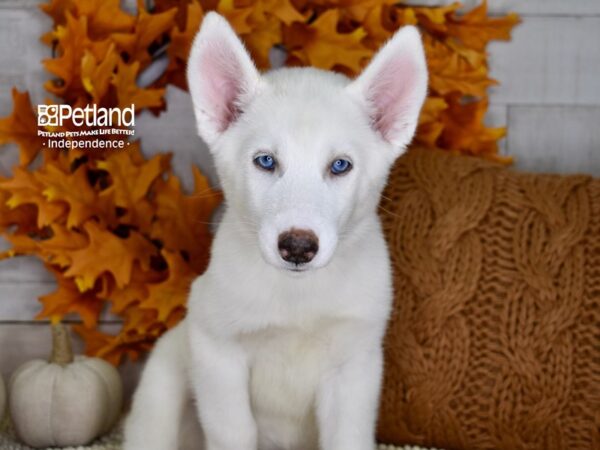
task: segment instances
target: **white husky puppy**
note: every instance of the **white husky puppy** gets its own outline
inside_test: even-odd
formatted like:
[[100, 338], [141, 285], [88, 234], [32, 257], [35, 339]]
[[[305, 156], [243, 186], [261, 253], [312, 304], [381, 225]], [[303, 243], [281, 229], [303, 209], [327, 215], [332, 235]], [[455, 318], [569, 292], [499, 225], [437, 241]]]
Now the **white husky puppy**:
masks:
[[[260, 75], [238, 37], [223, 18], [214, 13], [207, 14], [193, 45], [188, 66], [188, 80], [199, 132], [211, 149], [228, 204], [213, 244], [209, 269], [192, 283], [186, 320], [159, 340], [146, 365], [125, 429], [125, 450], [173, 450], [179, 448], [214, 450], [373, 450], [382, 370], [382, 341], [392, 302], [391, 267], [376, 210], [390, 167], [412, 138], [426, 93], [427, 69], [419, 33], [414, 27], [404, 27], [384, 46], [357, 79], [311, 68], [284, 68]], [[196, 422], [199, 434], [189, 434]]]

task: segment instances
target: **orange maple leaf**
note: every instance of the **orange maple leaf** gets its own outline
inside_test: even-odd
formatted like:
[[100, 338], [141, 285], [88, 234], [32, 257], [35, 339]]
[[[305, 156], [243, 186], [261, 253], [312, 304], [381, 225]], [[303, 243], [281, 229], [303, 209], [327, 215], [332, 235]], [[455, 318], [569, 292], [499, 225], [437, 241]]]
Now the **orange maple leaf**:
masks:
[[54, 316], [64, 316], [71, 313], [75, 313], [79, 315], [86, 327], [95, 327], [97, 323], [99, 315], [103, 307], [103, 301], [97, 297], [93, 291], [80, 292], [73, 280], [64, 277], [50, 266], [46, 265], [47, 268], [54, 276], [58, 285], [57, 289], [53, 292], [39, 297], [44, 309], [37, 314], [36, 319], [46, 318], [50, 318]]
[[135, 261], [139, 262], [145, 270], [149, 270], [151, 257], [155, 252], [155, 247], [137, 232], [131, 230], [128, 237], [122, 238], [102, 228], [95, 222], [90, 219], [83, 227], [89, 239], [88, 247], [71, 252], [72, 263], [64, 275], [68, 277], [73, 277], [80, 291], [84, 292], [92, 288], [100, 275], [106, 272], [111, 274], [114, 278], [118, 287], [122, 287], [130, 282], [133, 265]]
[[23, 205], [34, 205], [38, 209], [37, 221], [37, 225], [39, 229], [51, 224], [66, 213], [67, 209], [67, 205], [48, 201], [42, 194], [44, 186], [37, 178], [36, 174], [28, 171], [20, 167], [13, 168], [13, 177], [4, 181], [0, 181], [0, 188], [10, 192], [10, 196], [6, 202], [6, 204], [9, 208], [14, 209]]
[[171, 58], [178, 58], [183, 61], [187, 61], [192, 42], [198, 30], [203, 17], [203, 12], [202, 7], [198, 1], [194, 0], [187, 5], [186, 25], [183, 31], [180, 31], [178, 27], [173, 27], [171, 34], [171, 42], [168, 49], [168, 52]]
[[120, 32], [125, 32], [131, 30], [135, 23], [135, 18], [122, 9], [120, 0], [87, 0], [75, 2], [78, 16], [85, 16], [90, 18], [89, 24], [90, 36], [95, 40], [100, 40], [105, 38], [113, 33]]
[[165, 265], [165, 270], [159, 271], [154, 270], [144, 271], [138, 263], [135, 263], [130, 282], [125, 286], [121, 288], [114, 286], [107, 292], [106, 297], [109, 298], [112, 304], [111, 312], [117, 314], [121, 314], [134, 303], [140, 303], [149, 296], [148, 285], [152, 283], [159, 283], [166, 279], [166, 262]]
[[179, 180], [171, 175], [166, 181], [159, 179], [156, 191], [155, 200], [156, 205], [155, 216], [151, 232], [152, 237], [160, 240], [166, 249], [176, 251], [184, 251], [188, 254], [191, 266], [200, 274], [208, 264], [208, 255], [205, 250], [211, 239], [208, 226], [213, 211], [220, 204], [222, 197], [221, 193], [211, 189], [206, 178], [194, 166], [195, 191], [191, 196], [185, 196], [182, 191]]
[[165, 89], [147, 89], [138, 87], [136, 81], [140, 66], [140, 62], [136, 61], [128, 66], [119, 59], [117, 73], [112, 75], [112, 83], [116, 88], [118, 100], [118, 106], [121, 108], [126, 108], [134, 104], [137, 112], [144, 108], [162, 106]]
[[48, 202], [63, 202], [68, 205], [69, 209], [67, 217], [67, 227], [71, 228], [79, 226], [98, 211], [96, 203], [97, 195], [93, 188], [89, 184], [85, 167], [80, 167], [72, 173], [66, 172], [54, 164], [49, 163], [40, 171], [36, 175], [36, 179], [44, 185], [42, 193]]
[[485, 64], [471, 65], [469, 61], [444, 43], [426, 36], [424, 40], [426, 44], [427, 59], [430, 76], [429, 81], [430, 87], [435, 93], [444, 95], [456, 92], [460, 92], [464, 95], [479, 96], [485, 96], [489, 86], [496, 84], [496, 82], [488, 77], [487, 67]]
[[336, 3], [343, 15], [347, 15], [352, 21], [364, 23], [367, 17], [373, 10], [397, 4], [397, 0], [337, 0]]
[[101, 99], [106, 95], [108, 89], [116, 66], [119, 60], [119, 56], [116, 52], [114, 44], [112, 44], [108, 47], [106, 55], [99, 62], [92, 52], [86, 49], [81, 60], [81, 81], [84, 88], [91, 96], [95, 103], [100, 103]]
[[294, 4], [291, 0], [257, 0], [254, 4], [254, 12], [251, 16], [250, 22], [254, 29], [254, 31], [260, 31], [260, 26], [256, 26], [262, 22], [262, 19], [258, 18], [258, 16], [272, 16], [285, 25], [290, 25], [294, 22], [303, 22], [307, 19], [296, 8]]
[[189, 291], [190, 284], [197, 275], [183, 258], [180, 252], [163, 249], [161, 253], [167, 262], [169, 275], [167, 279], [160, 283], [147, 285], [149, 293], [148, 297], [140, 303], [140, 308], [154, 310], [158, 312], [157, 320], [164, 323], [172, 313], [177, 309], [184, 308], [186, 304]]
[[361, 45], [361, 41], [366, 35], [364, 28], [359, 27], [350, 33], [339, 33], [337, 29], [340, 11], [333, 9], [325, 12], [311, 24], [307, 26], [294, 23], [284, 35], [284, 44], [289, 43], [293, 49], [291, 54], [315, 67], [326, 69], [331, 69], [337, 66], [347, 67], [353, 73], [359, 72], [367, 59], [372, 55], [372, 51]]
[[253, 30], [248, 21], [249, 16], [253, 13], [253, 4], [244, 4], [236, 7], [234, 0], [219, 0], [216, 11], [227, 19], [237, 34], [244, 34], [251, 33]]
[[58, 26], [53, 34], [52, 39], [57, 42], [58, 57], [44, 60], [42, 65], [51, 73], [56, 76], [59, 80], [49, 80], [44, 85], [48, 91], [64, 99], [71, 104], [76, 103], [80, 97], [85, 96], [85, 90], [82, 83], [81, 70], [81, 63], [86, 50], [92, 53], [96, 60], [101, 60], [106, 56], [111, 43], [108, 39], [93, 42], [89, 37], [88, 24], [88, 16], [82, 16], [77, 18], [67, 11], [65, 25]]
[[484, 155], [507, 162], [507, 159], [497, 156], [497, 141], [505, 136], [506, 132], [505, 128], [487, 128], [484, 124], [484, 118], [488, 105], [488, 100], [472, 101], [466, 104], [462, 102], [458, 95], [448, 97], [449, 106], [441, 115], [444, 125], [444, 129], [440, 138], [441, 145], [448, 149], [467, 153]]
[[448, 19], [461, 7], [460, 3], [456, 2], [447, 6], [441, 6], [433, 8], [429, 7], [406, 7], [402, 6], [399, 8], [406, 8], [411, 10], [415, 17], [417, 23], [424, 29], [434, 33], [447, 33]]
[[149, 229], [153, 214], [153, 208], [148, 195], [152, 183], [169, 167], [170, 155], [157, 155], [148, 161], [136, 163], [134, 158], [139, 157], [139, 144], [130, 145], [130, 150], [113, 154], [109, 157], [96, 163], [97, 167], [107, 171], [110, 175], [110, 185], [100, 193], [100, 198], [108, 201], [114, 207], [119, 207], [124, 209], [121, 216], [121, 222], [137, 225], [143, 229]]
[[120, 0], [87, 0], [83, 1], [65, 0], [52, 0], [48, 3], [40, 4], [40, 9], [52, 18], [55, 24], [62, 25], [67, 21], [66, 16], [67, 12], [75, 16], [84, 16], [90, 18], [89, 24], [90, 34], [94, 39], [102, 39], [108, 35], [115, 32], [124, 32], [130, 30], [135, 21], [135, 18], [121, 9], [120, 4]]
[[[114, 365], [118, 365], [122, 360], [125, 353], [120, 345], [122, 338], [103, 332], [93, 327], [87, 327], [82, 324], [77, 324], [72, 327], [75, 332], [85, 341], [86, 345], [85, 351], [87, 355], [104, 358], [107, 361]], [[132, 354], [132, 360], [135, 360], [140, 350], [136, 354]]]
[[145, 67], [151, 60], [148, 50], [150, 45], [175, 25], [174, 19], [177, 12], [176, 7], [161, 13], [153, 14], [149, 14], [142, 2], [138, 2], [138, 15], [134, 30], [130, 33], [112, 33], [111, 38], [120, 48], [128, 54], [129, 59], [134, 61], [137, 64]]
[[269, 55], [271, 50], [274, 46], [282, 44], [283, 38], [282, 31], [282, 25], [290, 25], [295, 22], [305, 22], [304, 16], [298, 11], [290, 0], [257, 0], [251, 5], [250, 12], [245, 19], [250, 31], [238, 31], [250, 51], [255, 62], [259, 68], [265, 69], [270, 67]]
[[282, 43], [282, 28], [281, 23], [275, 16], [270, 16], [262, 15], [260, 23], [260, 26], [256, 25], [256, 30], [252, 32], [242, 36], [257, 66], [262, 69], [270, 68], [270, 62], [269, 58], [271, 49], [276, 45]]
[[43, 145], [43, 140], [38, 135], [37, 116], [33, 111], [28, 92], [20, 92], [14, 88], [12, 89], [13, 107], [13, 111], [11, 115], [0, 120], [0, 145], [12, 142], [17, 143], [19, 148], [19, 160], [21, 166], [26, 166], [36, 157]]
[[415, 141], [428, 147], [433, 148], [437, 147], [437, 142], [444, 128], [444, 124], [439, 121], [440, 114], [447, 109], [448, 105], [444, 98], [429, 96], [426, 100], [420, 115], [419, 125]]
[[[365, 43], [374, 51], [379, 48], [382, 43], [386, 41], [401, 24], [416, 24], [416, 18], [411, 9], [399, 10], [393, 6], [383, 4], [375, 6], [367, 12], [363, 21], [363, 27], [367, 33], [368, 38]], [[411, 19], [402, 19], [400, 11], [411, 14]]]
[[[22, 205], [12, 208], [7, 205], [7, 203], [12, 194], [8, 191], [4, 190], [0, 186], [0, 230], [16, 227], [18, 233], [33, 233], [38, 230], [36, 221], [37, 211], [36, 207], [31, 204]], [[7, 180], [0, 176], [0, 184]]]
[[75, 250], [79, 250], [83, 248], [87, 245], [87, 239], [82, 233], [77, 230], [70, 229], [63, 225], [57, 223], [53, 223], [50, 228], [52, 233], [50, 237], [37, 242], [37, 247], [40, 251], [40, 256], [42, 256], [49, 265], [51, 264], [60, 268], [65, 268], [69, 266], [72, 260], [71, 256], [71, 252]]
[[3, 236], [7, 242], [11, 244], [11, 248], [4, 252], [0, 253], [0, 260], [9, 257], [25, 255], [31, 255], [35, 254], [38, 248], [37, 241], [32, 237], [26, 234], [18, 233], [5, 233]]
[[448, 34], [459, 39], [467, 46], [479, 51], [483, 52], [489, 41], [494, 40], [506, 40], [510, 39], [510, 32], [514, 26], [521, 22], [517, 14], [511, 13], [502, 17], [489, 17], [487, 14], [487, 0], [484, 0], [481, 4], [466, 14], [461, 16], [452, 15], [447, 25]]

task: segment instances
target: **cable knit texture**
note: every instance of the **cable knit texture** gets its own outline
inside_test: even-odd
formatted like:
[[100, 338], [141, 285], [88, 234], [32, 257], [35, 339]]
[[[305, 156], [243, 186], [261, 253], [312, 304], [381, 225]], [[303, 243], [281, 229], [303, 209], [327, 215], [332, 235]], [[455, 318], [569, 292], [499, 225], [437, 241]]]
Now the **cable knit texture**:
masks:
[[378, 433], [380, 441], [455, 449], [600, 450], [600, 181], [584, 176], [570, 176], [519, 174], [488, 161], [426, 150], [413, 150], [403, 157], [394, 169], [380, 207], [394, 267], [395, 307], [386, 342], [386, 368]]

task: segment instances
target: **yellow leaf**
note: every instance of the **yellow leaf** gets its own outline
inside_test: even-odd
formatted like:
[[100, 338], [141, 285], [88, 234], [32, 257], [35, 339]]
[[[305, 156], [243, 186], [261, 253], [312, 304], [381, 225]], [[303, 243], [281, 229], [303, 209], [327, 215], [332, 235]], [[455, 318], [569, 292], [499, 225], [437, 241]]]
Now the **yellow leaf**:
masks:
[[85, 49], [81, 62], [81, 75], [82, 83], [85, 89], [92, 97], [95, 103], [100, 103], [102, 98], [106, 95], [115, 68], [120, 56], [116, 53], [114, 44], [111, 44], [104, 58], [99, 62], [91, 51]]

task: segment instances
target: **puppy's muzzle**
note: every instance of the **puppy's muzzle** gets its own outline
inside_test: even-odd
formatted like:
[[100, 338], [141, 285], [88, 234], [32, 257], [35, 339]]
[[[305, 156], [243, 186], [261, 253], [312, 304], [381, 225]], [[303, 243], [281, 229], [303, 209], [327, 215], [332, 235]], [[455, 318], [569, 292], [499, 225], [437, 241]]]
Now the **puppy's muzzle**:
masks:
[[298, 265], [310, 262], [314, 258], [318, 251], [318, 238], [312, 230], [302, 230], [292, 229], [280, 234], [278, 240], [278, 246], [279, 252], [283, 260]]

